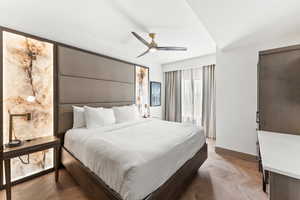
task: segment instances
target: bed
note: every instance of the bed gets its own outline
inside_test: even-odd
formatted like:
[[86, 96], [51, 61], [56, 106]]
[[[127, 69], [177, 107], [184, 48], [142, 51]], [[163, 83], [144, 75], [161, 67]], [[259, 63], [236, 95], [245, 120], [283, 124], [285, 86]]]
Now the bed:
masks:
[[143, 119], [132, 122], [122, 123], [95, 129], [90, 129], [82, 128], [69, 130], [65, 136], [65, 149], [78, 159], [83, 165], [100, 178], [124, 200], [135, 200], [144, 199], [169, 179], [183, 164], [194, 156], [205, 143], [205, 138], [202, 129], [189, 125], [153, 119]]
[[173, 200], [178, 199], [207, 158], [207, 147], [203, 134], [203, 130], [189, 125], [153, 119], [143, 119], [90, 130], [84, 129], [72, 129], [73, 118], [72, 111], [72, 105], [110, 108], [117, 106], [131, 105], [135, 103], [135, 66], [129, 63], [95, 54], [75, 48], [58, 45], [57, 50], [58, 79], [57, 120], [56, 134], [63, 140], [63, 146], [61, 152], [61, 163], [80, 186], [92, 199], [99, 200]]

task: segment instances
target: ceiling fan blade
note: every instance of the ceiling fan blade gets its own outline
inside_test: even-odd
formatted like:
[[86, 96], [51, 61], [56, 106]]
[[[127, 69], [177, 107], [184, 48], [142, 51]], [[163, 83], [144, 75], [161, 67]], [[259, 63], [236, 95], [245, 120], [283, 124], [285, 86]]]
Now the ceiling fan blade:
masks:
[[151, 50], [149, 48], [148, 50], [136, 57], [138, 58], [145, 55], [146, 54]]
[[144, 39], [136, 33], [134, 32], [131, 33], [140, 41], [148, 47], [150, 47], [150, 44]]
[[155, 49], [159, 50], [172, 51], [187, 51], [187, 48], [185, 47], [158, 47]]

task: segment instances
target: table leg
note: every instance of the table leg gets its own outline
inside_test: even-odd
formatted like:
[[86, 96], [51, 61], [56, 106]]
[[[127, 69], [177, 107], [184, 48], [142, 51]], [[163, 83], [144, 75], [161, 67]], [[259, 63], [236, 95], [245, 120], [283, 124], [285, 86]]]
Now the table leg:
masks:
[[59, 156], [60, 158], [59, 153], [60, 149], [59, 147], [55, 147], [54, 149], [55, 153], [55, 181], [58, 182], [59, 176]]
[[266, 184], [269, 184], [269, 171], [265, 170], [265, 180]]
[[267, 188], [267, 184], [269, 184], [269, 171], [265, 170], [263, 170], [263, 175], [262, 173], [263, 179], [262, 177], [263, 186], [263, 190], [266, 194], [267, 190], [266, 192]]
[[0, 188], [4, 187], [3, 186], [4, 175], [3, 170], [3, 164], [4, 162], [2, 158], [1, 157], [0, 168]]
[[266, 193], [266, 184], [265, 180], [264, 175], [262, 175], [262, 179], [263, 191], [264, 192]]
[[11, 200], [11, 168], [10, 159], [7, 159], [4, 161], [5, 165], [5, 172], [6, 188], [6, 198], [7, 200]]

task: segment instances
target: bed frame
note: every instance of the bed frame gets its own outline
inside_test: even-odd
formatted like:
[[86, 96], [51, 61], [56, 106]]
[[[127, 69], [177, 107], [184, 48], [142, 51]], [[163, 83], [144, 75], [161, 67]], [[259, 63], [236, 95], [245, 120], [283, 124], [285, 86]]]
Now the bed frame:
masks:
[[[57, 117], [57, 134], [64, 142], [64, 135], [67, 130], [72, 128], [73, 118], [72, 105], [86, 105], [100, 107], [107, 107], [129, 105], [135, 103], [135, 65], [131, 63], [127, 62], [68, 46], [59, 44], [56, 48], [56, 64], [58, 68], [57, 81], [58, 79], [57, 97], [57, 108], [58, 112]], [[87, 168], [66, 149], [62, 146], [61, 157], [61, 163], [81, 187], [85, 191], [95, 200], [122, 200], [121, 196], [116, 192], [110, 188], [96, 175]], [[194, 156], [189, 160], [170, 178], [160, 187], [155, 191], [148, 195], [144, 200], [173, 200], [177, 199], [197, 172], [199, 168], [207, 158], [207, 146], [205, 143]]]
[[[100, 178], [86, 167], [75, 157], [66, 149], [62, 147], [62, 162], [64, 166], [67, 170], [81, 187], [85, 191], [90, 195], [90, 197], [96, 200], [122, 200], [121, 196], [104, 183]], [[207, 158], [207, 146], [205, 143], [202, 148], [189, 160], [171, 177], [160, 187], [145, 198], [144, 200], [175, 200], [179, 198], [196, 174], [199, 168], [204, 162]]]

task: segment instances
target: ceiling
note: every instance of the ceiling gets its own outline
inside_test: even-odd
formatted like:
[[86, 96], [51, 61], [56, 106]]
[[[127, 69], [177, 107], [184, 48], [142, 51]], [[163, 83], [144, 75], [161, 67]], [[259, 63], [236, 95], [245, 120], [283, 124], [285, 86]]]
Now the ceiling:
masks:
[[299, 35], [300, 31], [300, 0], [228, 0], [224, 1], [216, 0], [186, 0], [198, 16], [213, 38], [219, 48], [231, 48], [257, 43], [265, 42], [271, 40]]
[[[31, 0], [22, 1], [18, 0], [1, 0], [0, 11], [0, 25], [30, 33], [43, 37], [83, 48], [134, 62], [142, 63], [146, 62], [157, 63], [165, 63], [212, 53], [216, 51], [216, 46], [213, 40], [195, 13], [186, 1], [180, 0], [115, 0], [53, 0], [49, 1]], [[188, 52], [155, 52], [138, 59], [135, 57], [146, 50], [145, 46], [134, 38], [131, 34], [130, 31], [134, 31], [146, 38], [148, 32], [153, 32], [157, 33], [156, 42], [162, 46], [184, 46], [188, 48]]]
[[[216, 44], [220, 49], [231, 48], [271, 40], [278, 38], [295, 36], [300, 34], [300, 17], [299, 12], [300, 0], [269, 0], [265, 1], [257, 0], [228, 0], [224, 1], [216, 0], [112, 0], [53, 0], [49, 1], [29, 0], [24, 1], [16, 0], [1, 0], [0, 9], [0, 25], [30, 33], [43, 37], [111, 56], [142, 64], [147, 63], [167, 63], [216, 52]], [[188, 52], [155, 52], [140, 58], [135, 57], [146, 50], [145, 46], [130, 34], [133, 30], [147, 39], [147, 33], [153, 32], [157, 33], [156, 41], [161, 46], [184, 46], [188, 48]]]

